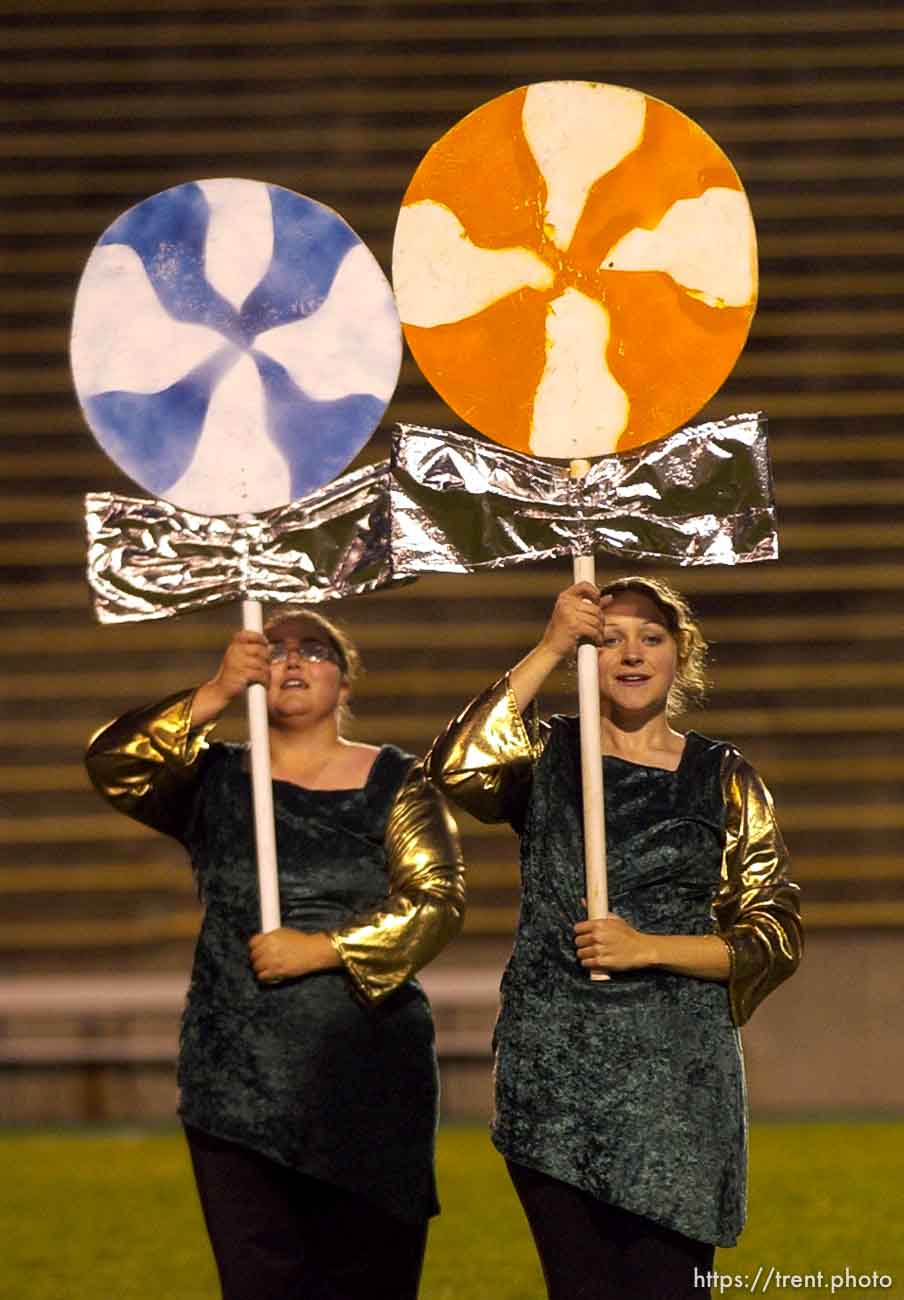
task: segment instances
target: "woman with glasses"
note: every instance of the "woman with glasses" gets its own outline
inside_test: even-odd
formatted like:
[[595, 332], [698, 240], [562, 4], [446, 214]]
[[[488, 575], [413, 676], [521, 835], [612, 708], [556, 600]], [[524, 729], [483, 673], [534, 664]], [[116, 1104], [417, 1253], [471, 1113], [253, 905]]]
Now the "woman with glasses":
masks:
[[[437, 1081], [431, 1009], [414, 976], [460, 929], [463, 905], [462, 867], [455, 826], [418, 762], [392, 745], [370, 746], [343, 737], [342, 723], [358, 665], [356, 649], [340, 629], [316, 613], [280, 613], [261, 634], [242, 630], [234, 636], [214, 677], [197, 688], [114, 720], [91, 741], [86, 764], [95, 787], [118, 810], [178, 839], [190, 855], [204, 911], [182, 1028], [179, 1066], [180, 1112], [225, 1300], [284, 1300], [301, 1294], [327, 1300], [413, 1300], [417, 1293], [429, 1217], [437, 1212], [433, 1165]], [[254, 682], [267, 688], [282, 927], [261, 935], [247, 747], [206, 740], [223, 711]]]
[[[756, 773], [731, 744], [676, 730], [671, 720], [704, 686], [705, 642], [682, 597], [660, 582], [630, 577], [598, 590], [584, 582], [562, 592], [540, 642], [513, 669], [454, 719], [428, 756], [427, 771], [449, 796], [483, 821], [508, 821], [521, 838], [522, 901], [514, 949], [506, 969], [496, 1030], [496, 1109], [493, 1131], [534, 1236], [551, 1300], [688, 1300], [710, 1294], [715, 1245], [734, 1245], [745, 1217], [746, 1100], [738, 1029], [764, 997], [795, 970], [800, 954], [798, 903], [768, 793]], [[586, 920], [579, 719], [560, 715], [538, 725], [533, 704], [547, 677], [568, 658], [581, 638], [597, 643], [600, 686], [611, 916]]]

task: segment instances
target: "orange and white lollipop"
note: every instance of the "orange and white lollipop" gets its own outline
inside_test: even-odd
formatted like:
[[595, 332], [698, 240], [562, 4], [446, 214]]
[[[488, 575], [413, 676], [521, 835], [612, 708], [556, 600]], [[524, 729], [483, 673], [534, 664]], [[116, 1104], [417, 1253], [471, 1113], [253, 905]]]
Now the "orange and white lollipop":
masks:
[[524, 86], [488, 102], [457, 123], [427, 152], [405, 193], [394, 240], [392, 279], [407, 341], [424, 375], [454, 411], [483, 433], [511, 449], [556, 459], [590, 458], [636, 447], [667, 434], [693, 417], [726, 379], [744, 345], [757, 301], [756, 238], [750, 209], [736, 170], [716, 143], [691, 119], [659, 99], [620, 86], [561, 80]]

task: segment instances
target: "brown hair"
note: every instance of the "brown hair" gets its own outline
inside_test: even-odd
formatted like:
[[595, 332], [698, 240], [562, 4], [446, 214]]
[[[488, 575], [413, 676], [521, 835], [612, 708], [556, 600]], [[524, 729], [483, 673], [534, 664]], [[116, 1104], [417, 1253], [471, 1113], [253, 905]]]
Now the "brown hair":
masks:
[[315, 611], [302, 607], [286, 607], [271, 615], [264, 626], [263, 633], [268, 640], [272, 640], [274, 631], [284, 624], [297, 622], [309, 624], [326, 639], [339, 656], [342, 675], [349, 684], [353, 683], [361, 671], [361, 657], [350, 636], [341, 626]]
[[614, 594], [623, 591], [634, 591], [650, 599], [663, 616], [666, 626], [676, 643], [677, 651], [676, 676], [668, 697], [668, 712], [673, 715], [683, 712], [691, 705], [702, 705], [709, 682], [706, 674], [708, 645], [688, 603], [678, 592], [661, 580], [637, 576], [630, 576], [612, 581], [601, 588], [601, 595]]
[[[272, 634], [284, 624], [297, 622], [310, 624], [336, 651], [340, 659], [340, 671], [345, 682], [352, 687], [362, 671], [361, 657], [349, 634], [339, 624], [312, 610], [302, 607], [288, 607], [280, 609], [266, 620], [263, 631], [267, 639], [272, 639]], [[341, 733], [353, 720], [353, 714], [347, 701], [339, 707], [339, 728]]]

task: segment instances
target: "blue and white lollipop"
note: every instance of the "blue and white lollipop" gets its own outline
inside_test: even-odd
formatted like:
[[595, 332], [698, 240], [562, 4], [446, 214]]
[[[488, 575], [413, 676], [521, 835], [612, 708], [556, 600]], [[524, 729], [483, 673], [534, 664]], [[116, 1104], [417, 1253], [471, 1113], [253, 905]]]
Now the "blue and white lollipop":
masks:
[[390, 286], [369, 249], [337, 213], [310, 198], [264, 182], [227, 178], [186, 183], [150, 197], [124, 213], [105, 231], [89, 258], [75, 298], [71, 354], [75, 386], [87, 423], [110, 458], [142, 487], [184, 509], [207, 515], [256, 513], [289, 503], [328, 483], [351, 462], [376, 427], [394, 391], [401, 361], [400, 326]]

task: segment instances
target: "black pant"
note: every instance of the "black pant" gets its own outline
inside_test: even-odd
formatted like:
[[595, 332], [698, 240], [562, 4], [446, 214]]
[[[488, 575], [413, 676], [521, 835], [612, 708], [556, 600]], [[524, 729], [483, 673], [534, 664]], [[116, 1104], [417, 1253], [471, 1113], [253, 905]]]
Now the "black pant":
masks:
[[220, 1278], [223, 1300], [416, 1300], [426, 1242], [427, 1222], [412, 1224], [401, 1221], [350, 1192], [292, 1170], [246, 1148], [185, 1126], [197, 1187]]
[[585, 1192], [535, 1170], [507, 1161], [508, 1171], [529, 1222], [544, 1273], [549, 1300], [703, 1300], [711, 1294], [705, 1275], [713, 1270], [714, 1247], [655, 1224], [651, 1220], [600, 1201]]

